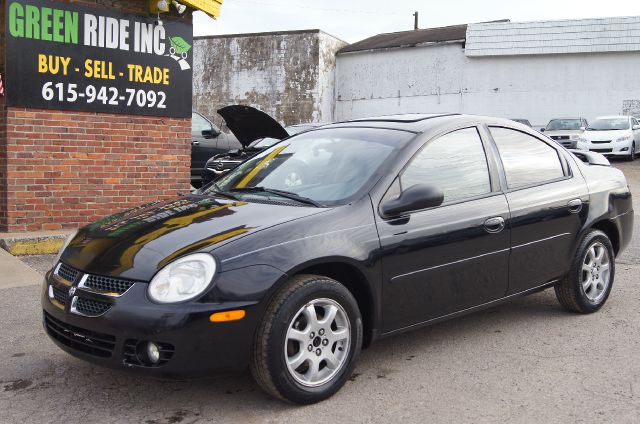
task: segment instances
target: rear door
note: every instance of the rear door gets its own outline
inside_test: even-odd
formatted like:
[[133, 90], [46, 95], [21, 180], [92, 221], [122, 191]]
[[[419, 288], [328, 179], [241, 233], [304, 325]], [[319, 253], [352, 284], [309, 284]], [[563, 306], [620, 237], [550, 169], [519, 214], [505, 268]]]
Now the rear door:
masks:
[[510, 210], [511, 252], [509, 263], [509, 294], [517, 293], [535, 287], [562, 276], [568, 272], [577, 242], [577, 238], [586, 219], [589, 199], [586, 183], [578, 170], [574, 172], [562, 149], [538, 137], [510, 128], [491, 126], [489, 130], [498, 150], [503, 170], [504, 184], [507, 189], [506, 195]]
[[382, 201], [397, 197], [401, 191], [415, 184], [430, 184], [442, 190], [445, 196], [442, 206], [414, 212], [404, 217], [392, 219], [376, 218], [383, 254], [383, 316], [385, 332], [409, 326], [499, 298], [505, 295], [508, 283], [509, 230], [504, 227], [509, 215], [506, 199], [500, 189], [497, 169], [493, 160], [487, 161], [484, 145], [475, 126], [454, 131], [430, 141], [412, 158], [387, 192]]

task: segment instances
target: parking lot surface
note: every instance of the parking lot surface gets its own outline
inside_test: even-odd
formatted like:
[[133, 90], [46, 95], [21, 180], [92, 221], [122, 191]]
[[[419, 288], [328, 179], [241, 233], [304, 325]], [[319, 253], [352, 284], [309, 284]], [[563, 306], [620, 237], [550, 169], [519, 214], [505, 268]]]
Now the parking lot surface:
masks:
[[[0, 423], [141, 423], [150, 424], [203, 423], [355, 422], [371, 423], [402, 422], [463, 423], [527, 422], [628, 423], [640, 422], [640, 234], [640, 161], [613, 163], [625, 172], [634, 193], [635, 231], [631, 246], [617, 261], [616, 280], [609, 300], [600, 312], [589, 315], [566, 313], [556, 301], [552, 289], [477, 313], [380, 341], [362, 353], [354, 374], [342, 390], [326, 402], [306, 407], [289, 405], [269, 398], [258, 389], [248, 374], [187, 382], [153, 380], [95, 366], [76, 359], [58, 349], [41, 329], [40, 286], [20, 287], [0, 290]], [[35, 269], [43, 273], [53, 260], [51, 256], [24, 258]]]

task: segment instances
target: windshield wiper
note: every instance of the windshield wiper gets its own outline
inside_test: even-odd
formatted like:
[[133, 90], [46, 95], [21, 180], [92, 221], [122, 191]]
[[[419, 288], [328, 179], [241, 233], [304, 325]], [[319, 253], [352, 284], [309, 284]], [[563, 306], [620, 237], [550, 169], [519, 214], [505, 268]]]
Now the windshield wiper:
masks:
[[230, 191], [235, 192], [258, 192], [269, 193], [277, 195], [286, 198], [317, 207], [323, 207], [321, 204], [309, 198], [301, 196], [295, 193], [287, 191], [258, 186], [254, 187], [231, 188]]
[[218, 184], [212, 184], [211, 187], [205, 190], [200, 193], [198, 193], [202, 195], [213, 194], [233, 200], [239, 200], [237, 197], [230, 193], [222, 191], [217, 185]]

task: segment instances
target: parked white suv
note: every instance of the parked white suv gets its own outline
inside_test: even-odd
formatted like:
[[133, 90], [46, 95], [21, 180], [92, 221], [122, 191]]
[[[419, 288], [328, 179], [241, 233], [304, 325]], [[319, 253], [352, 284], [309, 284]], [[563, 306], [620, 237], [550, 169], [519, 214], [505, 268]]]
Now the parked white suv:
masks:
[[577, 148], [580, 150], [585, 150], [597, 152], [607, 156], [621, 156], [626, 157], [630, 160], [634, 160], [640, 146], [640, 126], [636, 118], [629, 116], [605, 116], [597, 118], [591, 122], [584, 132], [578, 139]]

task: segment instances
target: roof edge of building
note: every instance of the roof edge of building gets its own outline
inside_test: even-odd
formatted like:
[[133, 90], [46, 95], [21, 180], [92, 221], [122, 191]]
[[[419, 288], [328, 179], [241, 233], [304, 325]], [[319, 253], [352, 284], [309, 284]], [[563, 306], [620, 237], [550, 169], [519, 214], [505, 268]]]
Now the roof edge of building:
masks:
[[304, 29], [302, 30], [294, 30], [274, 31], [264, 32], [242, 33], [219, 34], [209, 35], [202, 35], [193, 37], [194, 40], [205, 39], [232, 38], [245, 37], [262, 36], [285, 35], [297, 34], [316, 33], [323, 33], [332, 36], [333, 38], [340, 39], [319, 29]]

